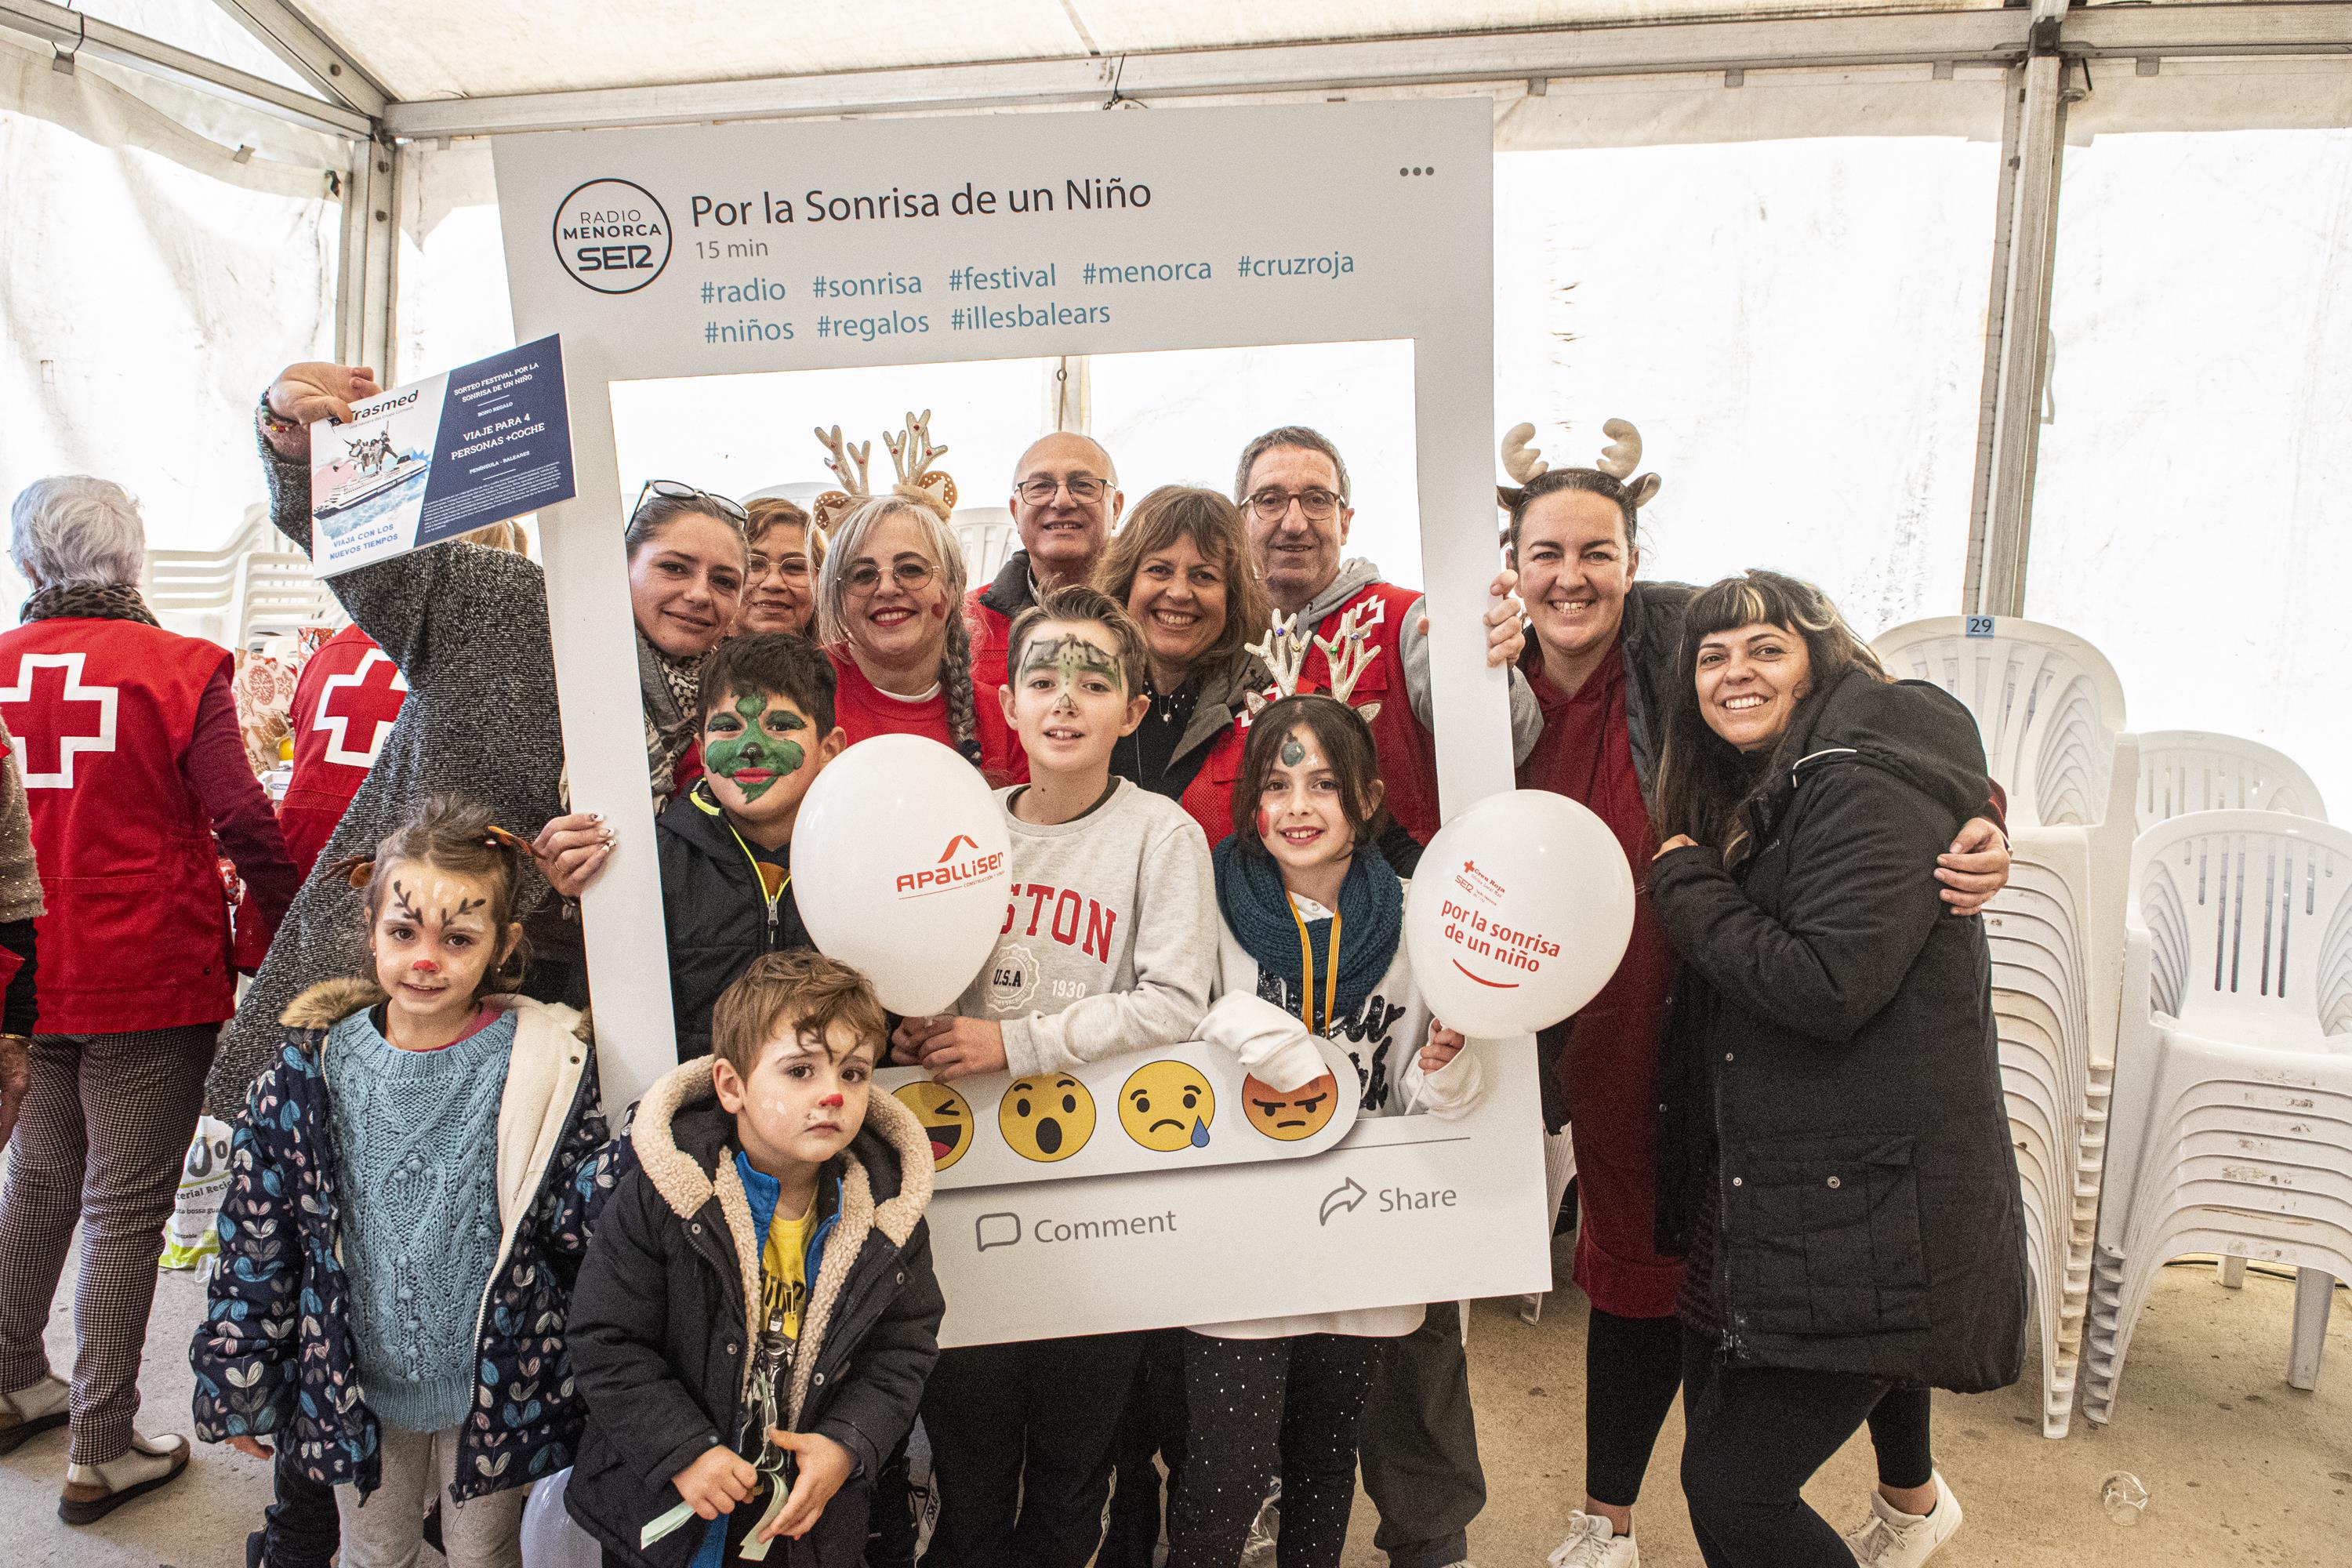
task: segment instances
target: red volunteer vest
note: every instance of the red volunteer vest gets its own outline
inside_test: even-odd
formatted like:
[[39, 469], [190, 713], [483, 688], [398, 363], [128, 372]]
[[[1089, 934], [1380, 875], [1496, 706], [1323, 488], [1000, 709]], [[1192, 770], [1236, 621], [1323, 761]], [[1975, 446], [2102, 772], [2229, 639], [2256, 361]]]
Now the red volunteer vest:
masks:
[[37, 927], [40, 963], [38, 1031], [47, 1034], [121, 1033], [220, 1022], [234, 1011], [228, 908], [208, 814], [182, 774], [201, 695], [231, 658], [221, 647], [131, 621], [60, 616], [0, 633], [0, 713], [16, 738], [47, 908]]
[[1202, 765], [1179, 798], [1179, 804], [1202, 826], [1213, 847], [1234, 833], [1232, 798], [1248, 739], [1248, 719], [1246, 715], [1235, 719], [1211, 744]]
[[964, 608], [970, 631], [974, 689], [983, 706], [994, 702], [994, 690], [1005, 685], [1011, 617], [981, 602], [988, 584], [967, 593]]
[[294, 745], [291, 775], [278, 814], [289, 854], [305, 879], [381, 751], [407, 694], [407, 682], [387, 655], [357, 626], [347, 626], [320, 646], [302, 668], [288, 715]]
[[[1390, 812], [1414, 838], [1426, 845], [1440, 825], [1433, 738], [1411, 711], [1399, 646], [1408, 610], [1423, 596], [1418, 591], [1378, 581], [1367, 585], [1321, 621], [1310, 635], [1327, 638], [1336, 635], [1341, 617], [1351, 608], [1370, 605], [1369, 642], [1381, 649], [1351, 689], [1348, 701], [1360, 710], [1377, 701], [1379, 710], [1369, 720]], [[1309, 646], [1298, 687], [1300, 692], [1328, 691], [1328, 661], [1320, 648]]]

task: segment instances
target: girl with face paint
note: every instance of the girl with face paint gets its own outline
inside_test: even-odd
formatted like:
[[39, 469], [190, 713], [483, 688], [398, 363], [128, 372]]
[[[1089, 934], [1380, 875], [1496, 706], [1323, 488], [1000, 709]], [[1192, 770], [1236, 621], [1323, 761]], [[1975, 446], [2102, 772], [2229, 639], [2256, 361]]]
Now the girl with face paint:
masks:
[[[1376, 846], [1384, 797], [1371, 732], [1357, 710], [1328, 696], [1288, 696], [1263, 710], [1251, 725], [1232, 799], [1232, 831], [1213, 853], [1221, 934], [1218, 993], [1199, 1033], [1232, 1050], [1250, 1071], [1245, 1086], [1266, 1115], [1321, 1087], [1362, 1097], [1360, 1115], [1464, 1114], [1482, 1089], [1479, 1058], [1422, 1002], [1401, 937], [1404, 886]], [[1194, 1328], [1182, 1336], [1188, 1427], [1184, 1464], [1170, 1515], [1171, 1568], [1207, 1568], [1237, 1561], [1262, 1500], [1279, 1479], [1283, 1563], [1337, 1565], [1354, 1496], [1358, 1426], [1377, 1381], [1383, 1342], [1420, 1329], [1425, 1309], [1411, 1305]], [[1334, 1085], [1315, 1036], [1336, 1043], [1356, 1064], [1346, 1081]]]
[[373, 982], [347, 978], [311, 988], [288, 1010], [280, 1055], [255, 1085], [222, 1210], [223, 1262], [192, 1350], [198, 1436], [270, 1458], [296, 1402], [313, 1415], [299, 1449], [281, 1456], [310, 1484], [333, 1489], [346, 1563], [413, 1561], [426, 1511], [441, 1501], [445, 1553], [454, 1566], [513, 1561], [528, 1479], [568, 1459], [577, 1393], [537, 1375], [550, 1343], [562, 1343], [570, 1276], [585, 1247], [585, 1206], [604, 1139], [587, 1023], [577, 1011], [504, 993], [520, 977], [523, 937], [514, 907], [530, 848], [473, 803], [438, 796], [362, 859], [332, 868], [362, 893]]

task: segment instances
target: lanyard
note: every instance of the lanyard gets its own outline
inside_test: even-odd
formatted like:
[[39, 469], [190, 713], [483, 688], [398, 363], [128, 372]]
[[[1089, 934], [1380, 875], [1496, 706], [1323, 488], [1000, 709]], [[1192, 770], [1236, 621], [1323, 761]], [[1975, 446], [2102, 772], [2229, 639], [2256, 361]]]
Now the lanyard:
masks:
[[[1313, 1004], [1315, 986], [1315, 960], [1306, 923], [1294, 900], [1286, 892], [1285, 900], [1299, 934], [1302, 954], [1302, 1021], [1311, 1034], [1315, 1032]], [[1332, 931], [1328, 950], [1324, 1010], [1326, 1033], [1333, 1026], [1342, 921], [1336, 909], [1332, 915]]]

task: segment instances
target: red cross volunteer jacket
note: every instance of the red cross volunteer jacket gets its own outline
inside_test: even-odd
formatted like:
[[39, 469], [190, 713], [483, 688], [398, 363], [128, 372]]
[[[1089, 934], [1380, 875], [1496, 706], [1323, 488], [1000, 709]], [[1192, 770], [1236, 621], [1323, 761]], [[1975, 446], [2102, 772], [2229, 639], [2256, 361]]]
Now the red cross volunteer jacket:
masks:
[[324, 642], [303, 667], [288, 715], [294, 746], [290, 778], [278, 814], [289, 858], [305, 879], [377, 757], [404, 700], [408, 685], [393, 660], [363, 632], [352, 625]]
[[217, 1022], [232, 1014], [234, 988], [228, 908], [207, 810], [183, 773], [202, 694], [231, 659], [226, 648], [134, 621], [62, 616], [36, 621], [0, 635], [0, 711], [16, 740], [47, 910], [37, 925], [40, 1034], [121, 1033]]
[[[1351, 690], [1347, 701], [1359, 710], [1378, 704], [1368, 722], [1375, 744], [1388, 811], [1412, 837], [1425, 845], [1441, 825], [1433, 738], [1412, 711], [1400, 645], [1408, 612], [1423, 595], [1417, 590], [1375, 580], [1348, 597], [1311, 628], [1310, 637], [1331, 638], [1348, 611], [1364, 606], [1369, 644], [1381, 649]], [[1299, 692], [1328, 692], [1330, 682], [1328, 658], [1321, 648], [1309, 647], [1301, 674]]]

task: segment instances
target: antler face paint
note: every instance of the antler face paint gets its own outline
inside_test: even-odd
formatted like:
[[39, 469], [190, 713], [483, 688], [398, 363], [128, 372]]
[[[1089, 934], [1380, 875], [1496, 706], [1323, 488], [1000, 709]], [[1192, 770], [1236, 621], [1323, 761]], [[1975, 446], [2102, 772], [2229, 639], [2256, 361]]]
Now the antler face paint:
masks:
[[1050, 669], [1056, 674], [1055, 704], [1076, 706], [1080, 683], [1089, 675], [1102, 676], [1117, 691], [1128, 690], [1120, 658], [1076, 634], [1066, 634], [1056, 638], [1033, 637], [1024, 647], [1019, 673], [1024, 685], [1034, 671]]

